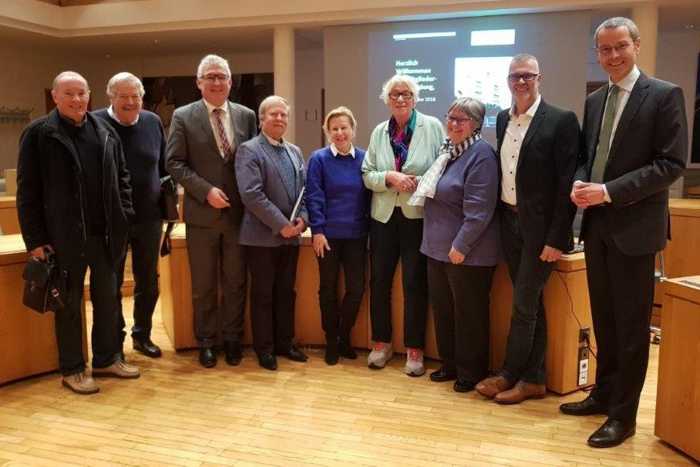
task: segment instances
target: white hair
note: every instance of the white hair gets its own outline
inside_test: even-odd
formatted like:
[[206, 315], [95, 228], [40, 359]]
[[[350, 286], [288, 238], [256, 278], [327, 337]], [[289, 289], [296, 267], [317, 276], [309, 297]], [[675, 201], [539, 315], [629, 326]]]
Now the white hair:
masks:
[[414, 102], [417, 102], [419, 97], [419, 86], [415, 79], [411, 75], [396, 74], [383, 84], [382, 90], [380, 95], [380, 99], [383, 100], [386, 105], [389, 101], [389, 95], [394, 88], [399, 85], [405, 85], [410, 89], [414, 97]]
[[116, 74], [109, 80], [107, 84], [106, 93], [109, 98], [113, 98], [116, 97], [116, 88], [119, 84], [123, 83], [127, 83], [136, 87], [139, 95], [142, 98], [145, 94], [145, 90], [142, 83], [140, 79], [131, 73], [127, 72], [121, 72]]
[[76, 72], [72, 71], [63, 71], [56, 76], [53, 81], [52, 86], [52, 90], [56, 90], [58, 86], [60, 81], [64, 79], [76, 79], [84, 82], [89, 93], [90, 89], [87, 80], [83, 76]]
[[229, 65], [227, 60], [217, 55], [211, 54], [204, 56], [198, 65], [197, 74], [197, 78], [202, 79], [207, 70], [213, 67], [217, 67], [223, 69], [226, 73], [229, 79], [231, 77], [231, 73]]
[[259, 119], [262, 121], [265, 114], [270, 107], [277, 105], [281, 105], [285, 107], [287, 112], [291, 111], [287, 100], [280, 96], [272, 95], [265, 98], [260, 104], [258, 112]]

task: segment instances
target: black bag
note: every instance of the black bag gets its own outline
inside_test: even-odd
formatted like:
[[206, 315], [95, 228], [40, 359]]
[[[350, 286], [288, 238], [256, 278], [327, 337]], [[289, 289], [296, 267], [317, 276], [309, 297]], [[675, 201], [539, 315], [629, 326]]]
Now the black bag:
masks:
[[175, 182], [170, 175], [160, 178], [160, 197], [159, 201], [161, 214], [161, 218], [165, 221], [172, 222], [176, 222], [179, 220], [177, 187]]
[[55, 261], [54, 254], [47, 251], [45, 260], [41, 260], [37, 258], [30, 257], [23, 272], [23, 278], [25, 282], [23, 296], [23, 304], [28, 307], [40, 313], [44, 313], [48, 311], [57, 311], [64, 308], [65, 286], [65, 281], [63, 275], [60, 270]]
[[174, 225], [179, 219], [177, 185], [170, 175], [161, 178], [160, 199], [161, 218], [167, 222], [166, 231], [161, 245], [160, 256], [167, 256], [171, 250], [171, 240], [170, 235], [173, 229]]

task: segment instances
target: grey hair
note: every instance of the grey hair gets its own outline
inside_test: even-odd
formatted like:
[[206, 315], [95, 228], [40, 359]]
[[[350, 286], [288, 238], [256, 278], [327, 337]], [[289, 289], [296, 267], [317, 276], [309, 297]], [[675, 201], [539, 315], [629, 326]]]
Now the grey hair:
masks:
[[260, 121], [262, 122], [264, 116], [268, 109], [276, 105], [283, 105], [288, 113], [290, 110], [290, 106], [287, 100], [281, 96], [273, 95], [267, 97], [261, 102], [259, 107], [258, 114]]
[[605, 20], [596, 28], [593, 39], [595, 48], [598, 44], [597, 42], [600, 32], [604, 29], [615, 29], [619, 27], [626, 27], [633, 42], [637, 42], [640, 38], [640, 33], [637, 25], [631, 19], [624, 17], [613, 17]]
[[511, 60], [511, 64], [516, 63], [522, 63], [530, 61], [536, 62], [534, 63], [537, 64], [537, 68], [539, 69], [539, 64], [538, 60], [534, 55], [527, 53], [519, 53], [521, 54], [516, 54]]
[[482, 126], [486, 109], [484, 103], [477, 99], [470, 97], [459, 97], [451, 104], [448, 110], [448, 113], [454, 110], [462, 112], [475, 122], [478, 130], [480, 130]]
[[143, 85], [140, 79], [131, 73], [127, 72], [121, 72], [116, 74], [108, 81], [106, 89], [106, 93], [109, 98], [113, 98], [116, 97], [116, 87], [120, 84], [125, 82], [136, 87], [140, 98], [145, 95], [145, 90]]
[[410, 89], [414, 97], [414, 102], [417, 102], [419, 97], [419, 87], [417, 81], [411, 75], [396, 74], [383, 84], [381, 93], [379, 97], [385, 104], [389, 104], [389, 95], [394, 88], [399, 85], [405, 85]]
[[205, 73], [209, 68], [216, 67], [222, 68], [230, 79], [231, 73], [229, 65], [227, 60], [217, 55], [209, 54], [204, 57], [200, 62], [197, 69], [197, 78], [202, 79]]
[[59, 82], [65, 78], [71, 77], [72, 78], [76, 78], [84, 82], [88, 91], [90, 91], [89, 85], [87, 81], [83, 76], [76, 72], [72, 71], [63, 71], [57, 75], [54, 79], [52, 83], [52, 90], [56, 90], [58, 86]]

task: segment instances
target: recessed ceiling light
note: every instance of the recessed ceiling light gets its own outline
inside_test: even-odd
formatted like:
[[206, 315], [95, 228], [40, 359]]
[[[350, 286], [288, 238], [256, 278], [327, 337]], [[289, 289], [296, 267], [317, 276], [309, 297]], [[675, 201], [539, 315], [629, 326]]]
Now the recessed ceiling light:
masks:
[[160, 41], [158, 40], [160, 39], [154, 39], [153, 41], [154, 45], [158, 45]]
[[690, 30], [695, 29], [695, 24], [685, 24], [684, 27], [685, 29]]

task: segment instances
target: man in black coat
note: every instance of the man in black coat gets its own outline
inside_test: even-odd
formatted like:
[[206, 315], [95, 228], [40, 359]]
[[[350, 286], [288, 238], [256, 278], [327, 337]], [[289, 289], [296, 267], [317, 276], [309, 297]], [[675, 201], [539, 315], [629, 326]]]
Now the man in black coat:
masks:
[[87, 112], [90, 92], [86, 80], [75, 72], [65, 71], [54, 79], [52, 94], [57, 109], [31, 123], [22, 134], [19, 147], [17, 206], [23, 239], [31, 256], [44, 259], [48, 251], [55, 254], [61, 276], [65, 281], [64, 308], [56, 311], [55, 322], [60, 368], [63, 375], [63, 385], [79, 394], [91, 394], [100, 390], [86, 369], [82, 346], [82, 320], [81, 305], [86, 269], [90, 267], [90, 293], [93, 306], [92, 345], [93, 349], [92, 374], [137, 379], [139, 370], [121, 361], [116, 332], [118, 310], [116, 268], [123, 254], [129, 220], [133, 215], [130, 185], [120, 141], [113, 129]]
[[596, 29], [595, 40], [599, 62], [609, 76], [609, 83], [591, 94], [586, 100], [583, 127], [584, 146], [575, 175], [571, 198], [577, 206], [585, 209], [581, 232], [585, 246], [588, 284], [595, 335], [598, 346], [596, 388], [581, 402], [563, 404], [560, 411], [572, 415], [606, 414], [609, 418], [587, 441], [592, 447], [608, 447], [618, 445], [635, 433], [636, 415], [646, 373], [649, 350], [649, 327], [654, 289], [655, 254], [664, 248], [669, 233], [668, 188], [682, 173], [686, 162], [688, 146], [687, 124], [682, 90], [677, 85], [645, 76], [636, 66], [640, 45], [639, 29], [630, 19], [617, 17], [606, 20]]
[[542, 397], [545, 393], [546, 324], [542, 293], [554, 264], [572, 244], [571, 227], [575, 210], [569, 200], [569, 192], [580, 144], [580, 129], [575, 113], [551, 105], [542, 100], [539, 90], [541, 76], [537, 60], [533, 55], [521, 54], [512, 59], [507, 80], [513, 97], [514, 107], [499, 113], [497, 120], [497, 134], [501, 179], [500, 206], [502, 247], [513, 285], [513, 305], [511, 323], [503, 369], [495, 376], [487, 378], [476, 385], [476, 391], [502, 404], [515, 404], [530, 398]]

